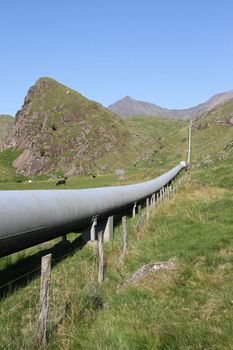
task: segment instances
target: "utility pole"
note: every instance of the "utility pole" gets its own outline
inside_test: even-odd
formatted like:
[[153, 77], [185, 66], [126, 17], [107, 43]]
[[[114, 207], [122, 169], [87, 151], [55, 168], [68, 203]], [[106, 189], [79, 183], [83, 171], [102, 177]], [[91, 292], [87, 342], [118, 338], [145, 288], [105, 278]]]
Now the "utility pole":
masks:
[[191, 154], [191, 145], [192, 129], [192, 119], [190, 120], [189, 131], [188, 146], [188, 156], [187, 163], [190, 164]]

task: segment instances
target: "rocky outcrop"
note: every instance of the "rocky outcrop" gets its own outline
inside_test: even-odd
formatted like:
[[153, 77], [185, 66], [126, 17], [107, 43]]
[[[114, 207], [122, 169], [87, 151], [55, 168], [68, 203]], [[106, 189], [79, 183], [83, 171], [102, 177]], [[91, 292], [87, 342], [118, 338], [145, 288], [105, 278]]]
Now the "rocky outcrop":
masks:
[[61, 172], [70, 176], [91, 173], [93, 168], [110, 163], [106, 158], [116, 159], [124, 157], [124, 153], [130, 146], [131, 135], [128, 131], [123, 121], [114, 114], [97, 103], [89, 100], [72, 90], [49, 78], [41, 78], [36, 83], [28, 92], [21, 110], [17, 112], [14, 125], [4, 145], [4, 149], [9, 148], [21, 149], [22, 153], [13, 163], [18, 173], [26, 175], [35, 175], [41, 173]]

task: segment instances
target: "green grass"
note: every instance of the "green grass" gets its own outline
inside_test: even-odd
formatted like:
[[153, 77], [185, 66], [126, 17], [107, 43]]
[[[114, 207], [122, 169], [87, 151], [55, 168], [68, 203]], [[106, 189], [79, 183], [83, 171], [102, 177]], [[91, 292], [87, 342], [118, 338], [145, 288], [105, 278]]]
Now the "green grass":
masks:
[[2, 182], [3, 183], [5, 184], [11, 181], [18, 182], [16, 181], [22, 180], [26, 180], [26, 178], [25, 177], [21, 175], [17, 175], [15, 170], [12, 165], [13, 161], [22, 153], [22, 150], [7, 149], [2, 152], [0, 152], [0, 187]]
[[[223, 190], [216, 188], [199, 188], [193, 184], [191, 192], [189, 183], [178, 196], [160, 208], [155, 219], [143, 233], [143, 239], [135, 242], [135, 234], [131, 227], [128, 252], [123, 264], [119, 260], [120, 253], [119, 249], [120, 241], [119, 236], [107, 250], [107, 270], [106, 280], [101, 291], [96, 290], [97, 295], [102, 298], [103, 308], [99, 311], [89, 307], [83, 312], [81, 301], [75, 305], [73, 310], [59, 330], [59, 334], [51, 342], [48, 349], [60, 349], [64, 348], [73, 349], [231, 349], [233, 338], [232, 334], [233, 320], [232, 288], [233, 284], [231, 277], [233, 260], [232, 251], [232, 194], [230, 190]], [[144, 264], [157, 261], [166, 261], [172, 259], [177, 267], [175, 271], [153, 273], [133, 285], [120, 288], [122, 282], [136, 270]]]
[[[233, 310], [232, 297], [232, 265], [233, 261], [232, 240], [232, 189], [225, 186], [208, 185], [197, 180], [200, 174], [196, 172], [195, 179], [192, 174], [186, 180], [185, 184], [175, 197], [160, 206], [155, 217], [146, 228], [141, 231], [139, 240], [136, 233], [134, 219], [128, 219], [128, 249], [124, 260], [120, 259], [121, 235], [121, 227], [116, 228], [113, 242], [105, 245], [106, 267], [106, 278], [102, 288], [97, 285], [96, 251], [92, 246], [86, 246], [71, 256], [55, 265], [52, 270], [51, 303], [49, 318], [49, 349], [232, 349]], [[12, 319], [4, 319], [0, 326], [4, 327], [8, 323], [12, 344], [10, 349], [16, 349], [23, 345], [25, 349], [35, 347], [35, 337], [36, 323], [35, 312], [38, 295], [39, 280], [37, 276], [32, 282], [16, 290], [0, 303], [4, 311], [20, 302], [22, 306]], [[147, 263], [172, 260], [175, 265], [175, 270], [152, 273], [132, 285], [126, 286], [121, 284], [140, 267]], [[31, 248], [30, 255], [36, 249]], [[28, 337], [22, 337], [22, 331]], [[32, 341], [26, 341], [31, 335]], [[52, 246], [51, 242], [45, 246]]]
[[9, 115], [0, 115], [0, 143], [2, 143], [5, 139], [13, 125], [14, 121], [14, 117], [13, 117]]

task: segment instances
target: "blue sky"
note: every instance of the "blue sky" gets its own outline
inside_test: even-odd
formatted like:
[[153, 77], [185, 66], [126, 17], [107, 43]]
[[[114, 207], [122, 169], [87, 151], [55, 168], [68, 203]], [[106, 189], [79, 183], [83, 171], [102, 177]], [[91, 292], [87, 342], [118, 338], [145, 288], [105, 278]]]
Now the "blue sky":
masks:
[[84, 0], [0, 0], [0, 63], [0, 113], [14, 114], [21, 106], [27, 90], [40, 76], [49, 76], [74, 89], [89, 98], [97, 101], [106, 106], [127, 95], [139, 99], [170, 108], [183, 108], [192, 106], [204, 101], [216, 93], [233, 89], [233, 0], [142, 0]]

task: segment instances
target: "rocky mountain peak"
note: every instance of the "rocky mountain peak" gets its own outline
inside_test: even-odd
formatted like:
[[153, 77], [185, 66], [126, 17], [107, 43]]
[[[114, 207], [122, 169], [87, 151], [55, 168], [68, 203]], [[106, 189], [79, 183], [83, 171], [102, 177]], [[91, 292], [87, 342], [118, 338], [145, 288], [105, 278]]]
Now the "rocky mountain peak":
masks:
[[18, 111], [15, 122], [11, 131], [4, 144], [4, 148], [9, 148], [11, 147], [22, 150], [22, 154], [15, 160], [14, 165], [19, 173], [26, 175], [35, 175], [39, 173], [47, 173], [55, 171], [72, 174], [83, 174], [91, 172], [93, 167], [103, 165], [101, 159], [118, 155], [123, 156], [124, 148], [127, 148], [127, 139], [131, 139], [122, 119], [121, 119], [98, 103], [89, 100], [78, 93], [50, 78], [45, 77], [37, 80], [35, 84], [29, 89], [24, 101], [22, 109]]

